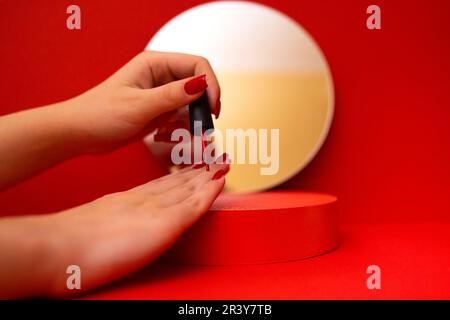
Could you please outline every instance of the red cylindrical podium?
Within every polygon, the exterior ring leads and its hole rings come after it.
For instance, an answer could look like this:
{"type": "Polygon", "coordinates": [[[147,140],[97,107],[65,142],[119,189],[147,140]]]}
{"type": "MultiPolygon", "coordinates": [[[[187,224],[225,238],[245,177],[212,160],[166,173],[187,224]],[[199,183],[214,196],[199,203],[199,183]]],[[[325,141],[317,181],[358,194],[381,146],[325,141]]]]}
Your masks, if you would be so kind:
{"type": "Polygon", "coordinates": [[[208,213],[180,238],[174,246],[165,255],[165,261],[188,264],[217,265],[258,264],[298,260],[323,254],[332,250],[338,246],[338,236],[337,219],[335,209],[337,199],[333,196],[324,194],[307,192],[278,191],[247,194],[223,194],[216,201],[208,213]]]}

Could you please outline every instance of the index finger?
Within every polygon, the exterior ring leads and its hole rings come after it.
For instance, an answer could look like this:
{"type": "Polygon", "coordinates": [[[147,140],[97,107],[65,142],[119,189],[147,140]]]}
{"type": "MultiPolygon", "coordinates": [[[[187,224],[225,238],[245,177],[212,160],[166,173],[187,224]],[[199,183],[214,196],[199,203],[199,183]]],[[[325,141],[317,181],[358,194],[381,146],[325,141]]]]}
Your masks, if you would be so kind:
{"type": "Polygon", "coordinates": [[[170,81],[182,79],[193,76],[206,74],[206,79],[208,86],[207,91],[211,112],[218,118],[220,111],[220,87],[216,76],[209,62],[206,58],[199,56],[180,53],[151,51],[144,51],[142,54],[148,62],[149,68],[151,68],[152,74],[155,78],[155,82],[163,84],[170,81]]]}

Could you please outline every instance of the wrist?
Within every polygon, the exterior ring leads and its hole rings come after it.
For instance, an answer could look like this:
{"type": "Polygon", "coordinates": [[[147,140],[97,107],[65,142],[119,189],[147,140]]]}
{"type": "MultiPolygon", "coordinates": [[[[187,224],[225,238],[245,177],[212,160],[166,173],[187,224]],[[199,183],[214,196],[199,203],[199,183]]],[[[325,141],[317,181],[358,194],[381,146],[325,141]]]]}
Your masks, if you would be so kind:
{"type": "Polygon", "coordinates": [[[61,145],[58,147],[66,151],[69,156],[76,156],[88,153],[91,153],[92,138],[88,131],[85,128],[87,119],[84,117],[80,107],[79,98],[77,97],[51,106],[49,107],[54,107],[54,111],[55,121],[59,127],[58,131],[60,135],[59,137],[61,145]]]}
{"type": "Polygon", "coordinates": [[[52,238],[51,233],[47,225],[50,219],[45,216],[30,216],[28,217],[22,217],[5,219],[0,226],[0,231],[3,229],[5,237],[0,236],[0,245],[2,256],[0,263],[1,274],[0,279],[0,296],[4,298],[42,297],[52,295],[52,289],[54,281],[56,263],[55,259],[59,259],[59,246],[56,239],[52,238]]]}
{"type": "Polygon", "coordinates": [[[88,91],[79,96],[63,102],[64,106],[61,109],[61,117],[66,125],[68,137],[74,150],[77,154],[96,154],[108,151],[113,149],[121,142],[121,137],[113,131],[118,128],[110,121],[105,121],[111,115],[103,113],[91,91],[88,91]]]}
{"type": "Polygon", "coordinates": [[[70,239],[68,239],[66,231],[60,217],[66,213],[60,212],[58,213],[32,217],[35,221],[29,225],[31,229],[28,233],[34,235],[28,241],[26,248],[26,255],[30,268],[29,278],[28,283],[35,283],[29,296],[40,297],[59,297],[67,294],[67,268],[70,264],[70,260],[74,257],[74,252],[71,252],[70,239]]]}

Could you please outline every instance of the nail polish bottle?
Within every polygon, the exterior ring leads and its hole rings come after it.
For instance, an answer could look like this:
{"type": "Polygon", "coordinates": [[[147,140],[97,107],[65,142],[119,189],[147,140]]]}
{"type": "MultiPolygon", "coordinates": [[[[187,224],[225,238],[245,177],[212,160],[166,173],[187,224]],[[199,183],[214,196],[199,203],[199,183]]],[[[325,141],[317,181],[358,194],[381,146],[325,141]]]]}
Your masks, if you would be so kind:
{"type": "Polygon", "coordinates": [[[201,137],[202,157],[203,163],[206,163],[206,170],[209,171],[209,163],[207,163],[204,157],[204,153],[207,143],[205,140],[205,132],[210,129],[214,129],[214,127],[209,104],[207,92],[205,91],[203,95],[198,99],[189,105],[189,109],[190,131],[193,137],[196,135],[201,137]],[[201,126],[201,128],[197,128],[196,126],[201,126]]]}
{"type": "Polygon", "coordinates": [[[189,105],[189,111],[190,131],[192,135],[202,135],[205,131],[210,129],[214,129],[214,126],[210,109],[207,92],[205,91],[203,95],[198,99],[189,105]],[[201,121],[201,129],[195,130],[194,126],[199,124],[198,121],[201,121]]]}

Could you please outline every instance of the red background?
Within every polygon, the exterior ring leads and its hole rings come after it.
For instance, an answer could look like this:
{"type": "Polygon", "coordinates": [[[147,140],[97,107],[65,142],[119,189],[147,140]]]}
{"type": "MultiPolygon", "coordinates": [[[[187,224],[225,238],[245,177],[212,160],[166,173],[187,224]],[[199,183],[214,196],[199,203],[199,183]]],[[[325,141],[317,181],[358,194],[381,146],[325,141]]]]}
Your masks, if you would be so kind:
{"type": "MultiPolygon", "coordinates": [[[[354,1],[308,0],[284,1],[260,1],[294,18],[315,38],[327,57],[335,80],[336,102],[335,117],[328,140],[308,168],[280,188],[295,188],[327,192],[338,196],[340,217],[343,223],[361,222],[360,226],[345,227],[342,247],[333,254],[288,266],[254,267],[252,273],[257,281],[249,277],[249,269],[238,268],[199,272],[185,269],[181,272],[163,271],[161,277],[138,278],[137,282],[148,281],[147,287],[125,289],[117,296],[158,297],[223,297],[260,298],[351,297],[380,298],[403,297],[402,292],[412,297],[441,297],[449,282],[448,225],[429,227],[424,222],[448,221],[450,216],[449,170],[450,158],[450,2],[446,0],[423,1],[403,0],[354,1]],[[365,265],[376,262],[391,271],[384,296],[369,292],[365,286],[365,265]],[[382,31],[369,31],[365,25],[367,6],[374,3],[382,7],[382,31]],[[369,225],[375,223],[417,222],[411,226],[383,228],[369,225]],[[194,286],[209,277],[216,278],[214,289],[222,294],[214,295],[211,285],[194,286]],[[233,279],[241,278],[239,291],[229,275],[234,272],[233,279]],[[303,278],[303,282],[291,278],[295,272],[303,278]],[[177,294],[180,284],[185,290],[177,294]]],[[[87,90],[107,77],[145,47],[152,36],[165,22],[179,13],[204,1],[151,1],[141,0],[113,1],[99,0],[55,1],[0,0],[0,115],[66,99],[87,90]],[[71,31],[66,28],[66,9],[69,4],[79,4],[82,11],[82,31],[71,31]]],[[[0,214],[17,214],[55,211],[88,201],[107,193],[126,189],[162,174],[151,167],[153,162],[144,145],[137,143],[107,155],[83,157],[71,160],[0,194],[0,214]]]]}
{"type": "MultiPolygon", "coordinates": [[[[366,9],[372,1],[278,1],[262,1],[295,19],[315,38],[327,57],[334,77],[336,93],[336,112],[330,134],[320,153],[306,169],[283,187],[307,189],[332,193],[340,198],[339,211],[344,222],[406,221],[450,217],[449,177],[450,149],[450,40],[450,3],[446,1],[375,1],[382,9],[382,31],[370,31],[365,27],[366,9]]],[[[204,1],[137,1],[56,1],[48,0],[34,1],[0,1],[0,86],[1,90],[0,115],[69,98],[86,90],[103,80],[145,47],[152,36],[165,22],[179,13],[204,1]],[[82,7],[82,31],[69,31],[65,25],[67,5],[76,3],[82,7]]],[[[0,195],[1,214],[31,213],[53,211],[85,202],[106,193],[125,189],[148,180],[158,174],[152,171],[152,162],[143,145],[137,144],[101,157],[85,157],[69,161],[0,195]]]]}

